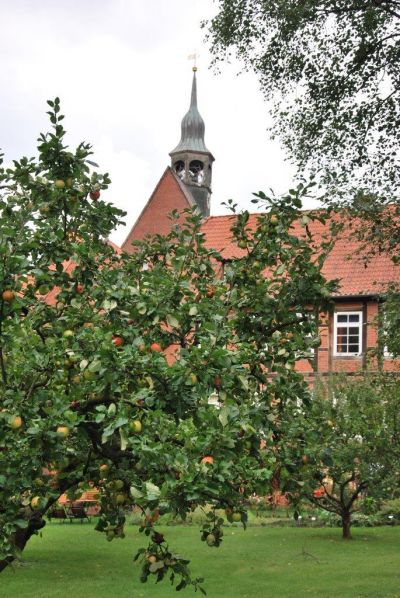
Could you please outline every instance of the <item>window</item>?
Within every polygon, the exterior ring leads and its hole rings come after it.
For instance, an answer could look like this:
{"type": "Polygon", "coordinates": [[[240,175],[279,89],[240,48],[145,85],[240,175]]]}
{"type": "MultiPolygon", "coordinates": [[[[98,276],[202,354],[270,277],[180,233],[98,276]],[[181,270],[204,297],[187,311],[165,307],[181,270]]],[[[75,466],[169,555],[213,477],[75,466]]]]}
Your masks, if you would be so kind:
{"type": "Polygon", "coordinates": [[[360,355],[362,352],[362,312],[336,312],[334,316],[334,355],[341,356],[360,355]]]}

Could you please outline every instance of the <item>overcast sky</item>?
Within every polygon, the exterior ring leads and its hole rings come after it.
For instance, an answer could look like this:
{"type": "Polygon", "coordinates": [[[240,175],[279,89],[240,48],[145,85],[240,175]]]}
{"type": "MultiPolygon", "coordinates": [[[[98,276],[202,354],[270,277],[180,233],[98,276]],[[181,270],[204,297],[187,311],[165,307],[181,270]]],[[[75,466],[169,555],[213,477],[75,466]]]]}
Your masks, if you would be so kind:
{"type": "Polygon", "coordinates": [[[217,10],[212,0],[15,0],[0,0],[0,62],[0,143],[7,163],[24,155],[34,156],[38,133],[47,131],[46,100],[58,95],[61,99],[68,144],[73,146],[84,140],[93,144],[95,161],[100,165],[100,171],[109,171],[113,184],[103,197],[127,211],[126,228],[118,231],[112,237],[115,242],[121,243],[170,161],[169,153],[179,142],[181,120],[189,106],[192,71],[188,55],[198,50],[198,106],[206,125],[205,143],[215,157],[211,214],[225,213],[221,203],[232,197],[243,208],[250,207],[251,192],[272,188],[278,193],[289,189],[293,172],[278,144],[267,139],[268,107],[264,101],[255,77],[249,74],[237,76],[239,65],[227,65],[219,76],[209,70],[210,56],[204,43],[199,21],[211,16],[217,10]]]}

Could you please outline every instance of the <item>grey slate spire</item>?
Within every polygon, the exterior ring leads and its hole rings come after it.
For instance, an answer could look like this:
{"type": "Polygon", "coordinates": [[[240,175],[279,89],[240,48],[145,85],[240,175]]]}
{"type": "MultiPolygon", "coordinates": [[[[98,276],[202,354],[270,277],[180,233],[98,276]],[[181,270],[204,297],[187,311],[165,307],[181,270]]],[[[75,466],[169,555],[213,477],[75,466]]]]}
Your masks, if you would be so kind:
{"type": "Polygon", "coordinates": [[[215,160],[211,153],[206,147],[204,139],[205,127],[204,122],[197,108],[197,87],[196,74],[197,68],[193,66],[193,77],[190,106],[188,111],[182,119],[181,128],[181,139],[177,146],[170,152],[172,168],[186,186],[204,216],[208,216],[210,212],[210,206],[212,163],[215,160]]]}

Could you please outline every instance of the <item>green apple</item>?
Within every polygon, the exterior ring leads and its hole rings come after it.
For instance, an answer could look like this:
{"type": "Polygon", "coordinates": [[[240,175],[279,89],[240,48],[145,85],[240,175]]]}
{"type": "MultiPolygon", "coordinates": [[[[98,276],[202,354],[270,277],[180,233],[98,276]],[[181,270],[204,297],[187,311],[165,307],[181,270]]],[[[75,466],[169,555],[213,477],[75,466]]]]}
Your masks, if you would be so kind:
{"type": "Polygon", "coordinates": [[[139,434],[142,430],[142,423],[139,421],[141,420],[132,420],[129,425],[130,428],[132,432],[139,434]]]}

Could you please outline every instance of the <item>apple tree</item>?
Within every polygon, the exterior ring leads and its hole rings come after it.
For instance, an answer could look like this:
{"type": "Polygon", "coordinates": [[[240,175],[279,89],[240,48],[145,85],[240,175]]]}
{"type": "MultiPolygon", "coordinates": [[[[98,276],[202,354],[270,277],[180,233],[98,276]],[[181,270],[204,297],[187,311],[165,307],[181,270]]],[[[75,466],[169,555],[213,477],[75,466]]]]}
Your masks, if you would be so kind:
{"type": "Polygon", "coordinates": [[[304,235],[295,237],[290,229],[309,187],[301,185],[279,200],[260,193],[255,200],[265,203],[265,212],[251,221],[248,213],[232,214],[231,242],[237,257],[230,260],[206,244],[199,214],[190,211],[176,219],[168,235],[151,237],[136,245],[133,255],[122,253],[106,240],[124,214],[103,199],[110,179],[92,169],[90,145],[81,143],[74,152],[64,145],[65,131],[58,98],[49,103],[52,131],[38,138],[38,158],[25,158],[0,171],[0,571],[19,556],[31,536],[45,525],[45,517],[63,493],[76,500],[87,487],[97,489],[101,511],[95,528],[109,541],[123,537],[127,515],[134,505],[143,515],[141,529],[150,543],[137,554],[142,566],[141,580],[170,578],[179,588],[200,583],[190,577],[187,560],[176,555],[156,527],[160,513],[169,512],[183,518],[199,505],[210,509],[200,537],[212,548],[221,545],[224,519],[216,511],[224,508],[227,519],[246,523],[245,501],[252,493],[267,494],[278,465],[274,446],[283,439],[293,422],[289,415],[300,406],[309,409],[309,390],[295,368],[296,361],[318,340],[316,322],[309,318],[310,305],[323,309],[331,292],[320,272],[327,246],[316,245],[307,233],[308,216],[302,219],[304,235]],[[275,407],[279,403],[282,417],[277,417],[275,407]]]}
{"type": "Polygon", "coordinates": [[[293,425],[288,435],[285,458],[289,467],[297,476],[297,484],[292,482],[292,497],[295,504],[305,499],[314,506],[338,515],[342,520],[343,539],[351,539],[351,515],[360,510],[360,499],[369,496],[375,498],[392,498],[398,496],[400,489],[400,390],[396,374],[382,373],[360,375],[358,379],[341,378],[333,379],[324,385],[320,380],[316,388],[311,406],[296,433],[293,425]]]}

